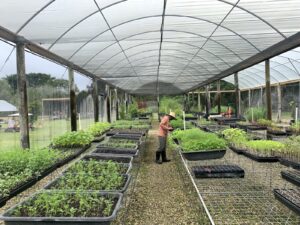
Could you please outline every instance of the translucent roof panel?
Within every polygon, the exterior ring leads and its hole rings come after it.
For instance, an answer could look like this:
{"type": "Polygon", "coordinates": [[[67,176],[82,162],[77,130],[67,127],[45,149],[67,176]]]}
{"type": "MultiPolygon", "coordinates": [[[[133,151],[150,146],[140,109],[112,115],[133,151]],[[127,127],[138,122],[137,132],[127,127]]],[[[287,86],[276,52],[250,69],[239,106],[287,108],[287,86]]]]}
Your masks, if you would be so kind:
{"type": "MultiPolygon", "coordinates": [[[[178,0],[73,0],[26,0],[26,4],[19,0],[2,0],[0,11],[0,26],[1,26],[66,59],[94,75],[131,93],[146,94],[164,93],[173,94],[186,91],[196,85],[200,85],[208,79],[215,77],[228,69],[300,31],[300,0],[294,0],[178,0]]],[[[298,79],[300,70],[299,51],[295,50],[271,59],[271,66],[272,83],[298,79]]],[[[264,81],[264,64],[259,64],[255,66],[240,72],[241,88],[247,88],[262,85],[264,81]]],[[[228,76],[227,81],[233,81],[228,76]]]]}

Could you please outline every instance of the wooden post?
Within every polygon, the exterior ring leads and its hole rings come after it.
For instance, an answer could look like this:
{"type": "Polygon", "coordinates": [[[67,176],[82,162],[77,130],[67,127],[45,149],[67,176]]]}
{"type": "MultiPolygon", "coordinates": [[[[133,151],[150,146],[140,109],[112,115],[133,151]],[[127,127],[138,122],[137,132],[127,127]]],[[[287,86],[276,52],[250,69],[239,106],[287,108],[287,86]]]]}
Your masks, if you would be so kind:
{"type": "Polygon", "coordinates": [[[71,122],[71,131],[77,131],[77,117],[76,100],[75,88],[74,75],[74,71],[73,69],[69,67],[68,69],[69,81],[70,100],[70,104],[71,122]]]}
{"type": "Polygon", "coordinates": [[[28,107],[27,88],[26,78],[25,67],[25,46],[24,42],[21,40],[17,43],[16,48],[17,70],[17,81],[18,87],[19,109],[20,131],[20,143],[22,148],[25,149],[30,148],[29,129],[28,107]]]}
{"type": "Polygon", "coordinates": [[[219,79],[217,82],[217,99],[218,113],[219,115],[221,112],[221,82],[219,79]]]}
{"type": "Polygon", "coordinates": [[[277,118],[277,122],[281,122],[282,108],[282,100],[281,87],[279,83],[277,86],[277,97],[278,103],[277,107],[278,113],[277,118]]]}
{"type": "Polygon", "coordinates": [[[116,105],[115,104],[116,110],[116,120],[119,120],[119,104],[118,91],[119,90],[115,89],[115,96],[116,94],[115,99],[115,103],[116,105]]]}
{"type": "Polygon", "coordinates": [[[94,122],[99,122],[99,101],[98,88],[98,84],[96,79],[93,79],[93,86],[92,84],[93,90],[93,97],[94,113],[94,122]]]}
{"type": "Polygon", "coordinates": [[[158,94],[157,96],[157,100],[158,114],[158,120],[160,123],[160,117],[159,112],[160,114],[160,99],[158,94]]]}
{"type": "Polygon", "coordinates": [[[272,120],[272,112],[271,97],[271,93],[270,76],[270,63],[269,59],[265,61],[265,74],[266,90],[266,98],[267,114],[267,118],[268,120],[272,120]]]}
{"type": "Polygon", "coordinates": [[[209,89],[209,85],[207,85],[205,86],[206,100],[205,102],[206,106],[206,116],[208,116],[210,112],[210,98],[209,89]]]}
{"type": "Polygon", "coordinates": [[[202,111],[201,110],[201,101],[200,94],[198,91],[198,112],[202,111]]]}
{"type": "Polygon", "coordinates": [[[106,111],[107,117],[107,122],[111,123],[111,97],[110,90],[109,86],[107,86],[107,90],[106,101],[106,109],[107,113],[106,111]]]}
{"type": "Polygon", "coordinates": [[[125,112],[127,115],[128,111],[128,95],[129,94],[125,93],[125,112]]]}
{"type": "Polygon", "coordinates": [[[251,105],[251,89],[249,89],[248,92],[248,106],[250,109],[251,105]]]}
{"type": "Polygon", "coordinates": [[[235,91],[236,98],[234,99],[236,99],[235,106],[235,113],[237,118],[240,117],[240,96],[239,92],[240,92],[239,88],[238,73],[235,73],[234,75],[235,91]]]}

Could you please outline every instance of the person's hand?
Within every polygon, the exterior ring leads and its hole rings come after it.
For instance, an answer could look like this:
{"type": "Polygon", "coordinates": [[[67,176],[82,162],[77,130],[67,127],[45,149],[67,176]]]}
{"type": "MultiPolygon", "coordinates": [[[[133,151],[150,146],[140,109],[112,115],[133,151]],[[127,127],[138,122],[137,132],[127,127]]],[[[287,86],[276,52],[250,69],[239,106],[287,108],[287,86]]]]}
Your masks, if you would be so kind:
{"type": "Polygon", "coordinates": [[[170,128],[169,129],[170,132],[174,131],[174,128],[172,127],[170,128]]]}

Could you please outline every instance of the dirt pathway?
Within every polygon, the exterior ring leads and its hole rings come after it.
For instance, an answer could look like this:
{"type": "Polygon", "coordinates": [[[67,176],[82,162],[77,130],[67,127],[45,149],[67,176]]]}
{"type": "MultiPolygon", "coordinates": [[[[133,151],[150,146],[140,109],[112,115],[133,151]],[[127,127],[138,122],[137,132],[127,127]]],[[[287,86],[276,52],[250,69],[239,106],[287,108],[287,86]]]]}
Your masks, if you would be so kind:
{"type": "Polygon", "coordinates": [[[203,212],[197,207],[198,203],[195,196],[185,186],[180,173],[176,164],[175,155],[170,151],[168,151],[168,158],[173,161],[159,165],[154,162],[155,152],[158,146],[157,133],[157,124],[153,129],[149,131],[149,135],[146,144],[146,151],[144,156],[141,161],[141,167],[136,182],[136,186],[134,192],[130,198],[127,212],[122,217],[123,222],[116,222],[116,224],[152,225],[180,225],[187,224],[191,225],[196,224],[206,224],[203,221],[203,212]]]}

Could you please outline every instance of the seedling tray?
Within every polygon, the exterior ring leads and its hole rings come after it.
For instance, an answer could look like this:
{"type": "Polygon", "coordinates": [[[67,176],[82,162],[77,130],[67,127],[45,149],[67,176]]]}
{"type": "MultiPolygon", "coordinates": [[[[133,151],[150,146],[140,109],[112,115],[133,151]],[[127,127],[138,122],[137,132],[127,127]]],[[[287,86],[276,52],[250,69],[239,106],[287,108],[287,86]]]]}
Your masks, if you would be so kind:
{"type": "Polygon", "coordinates": [[[198,119],[198,117],[185,117],[185,120],[188,121],[194,121],[198,119]]]}
{"type": "MultiPolygon", "coordinates": [[[[85,190],[83,191],[87,191],[108,192],[118,192],[122,193],[126,191],[129,185],[131,179],[131,175],[130,175],[125,174],[121,176],[123,176],[125,177],[125,181],[122,186],[117,189],[113,190],[114,189],[110,190],[85,190]]],[[[64,178],[64,174],[62,174],[62,175],[49,183],[44,187],[44,189],[49,190],[61,191],[64,190],[64,191],[66,190],[71,192],[75,192],[77,190],[70,189],[60,188],[62,189],[57,189],[55,186],[58,182],[64,178]]],[[[75,173],[74,176],[76,175],[75,173]]],[[[82,191],[84,190],[79,190],[82,191]]]]}
{"type": "Polygon", "coordinates": [[[233,151],[238,154],[244,154],[244,153],[246,150],[234,147],[235,146],[230,146],[229,148],[233,151]]]}
{"type": "Polygon", "coordinates": [[[96,143],[101,142],[106,138],[103,136],[98,136],[100,137],[95,137],[92,142],[96,143]]]}
{"type": "Polygon", "coordinates": [[[225,153],[226,153],[226,149],[221,149],[223,150],[211,150],[203,151],[185,152],[181,151],[181,153],[184,157],[186,159],[192,161],[203,160],[218,159],[224,157],[225,153]]]}
{"type": "Polygon", "coordinates": [[[59,166],[62,166],[69,162],[75,158],[76,158],[84,152],[89,148],[90,148],[91,145],[86,145],[88,146],[85,146],[79,149],[71,155],[64,159],[59,162],[59,166]]]}
{"type": "Polygon", "coordinates": [[[248,125],[247,128],[247,130],[253,130],[251,131],[262,130],[267,130],[267,127],[266,126],[252,125],[248,125]]]}
{"type": "Polygon", "coordinates": [[[296,162],[288,159],[283,158],[279,158],[281,159],[279,160],[281,164],[286,166],[291,167],[295,169],[300,170],[300,162],[296,162]]]}
{"type": "Polygon", "coordinates": [[[179,145],[179,140],[177,138],[173,138],[174,143],[177,145],[179,145]]]}
{"type": "Polygon", "coordinates": [[[260,162],[277,162],[279,161],[279,157],[275,156],[260,156],[252,153],[248,151],[245,151],[243,154],[247,157],[255,161],[260,162]]]}
{"type": "Polygon", "coordinates": [[[273,191],[276,199],[277,199],[289,208],[295,212],[299,215],[300,215],[300,192],[299,190],[289,189],[274,189],[273,191]]]}
{"type": "Polygon", "coordinates": [[[101,153],[111,154],[126,155],[133,156],[137,156],[139,152],[139,150],[137,149],[125,149],[117,148],[101,147],[97,147],[97,149],[93,152],[91,153],[96,154],[100,153],[103,154],[101,153]]]}
{"type": "Polygon", "coordinates": [[[116,134],[110,137],[113,139],[124,139],[133,140],[140,141],[140,140],[142,136],[140,135],[124,134],[116,134]]]}
{"type": "Polygon", "coordinates": [[[281,176],[288,181],[298,186],[300,186],[300,171],[294,170],[292,171],[281,171],[281,176]]]}
{"type": "Polygon", "coordinates": [[[192,167],[192,170],[196,178],[243,178],[244,176],[244,170],[238,166],[234,165],[209,165],[205,166],[196,166],[192,167]]]}
{"type": "Polygon", "coordinates": [[[0,208],[5,205],[8,199],[7,197],[1,197],[0,200],[0,208]]]}
{"type": "Polygon", "coordinates": [[[279,131],[267,129],[267,133],[268,135],[279,136],[287,136],[288,135],[286,131],[279,131]]]}
{"type": "MultiPolygon", "coordinates": [[[[30,200],[34,199],[39,193],[37,193],[11,208],[4,213],[3,216],[0,216],[0,220],[4,220],[6,225],[87,225],[85,224],[92,225],[108,225],[116,218],[118,210],[120,209],[123,196],[121,193],[99,192],[98,195],[101,196],[105,196],[113,198],[115,202],[114,209],[111,215],[107,217],[18,217],[12,216],[13,212],[18,206],[28,204],[30,200]]],[[[67,194],[73,194],[72,192],[67,194]]]]}

